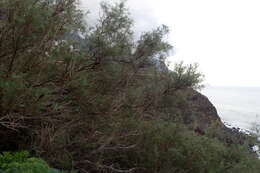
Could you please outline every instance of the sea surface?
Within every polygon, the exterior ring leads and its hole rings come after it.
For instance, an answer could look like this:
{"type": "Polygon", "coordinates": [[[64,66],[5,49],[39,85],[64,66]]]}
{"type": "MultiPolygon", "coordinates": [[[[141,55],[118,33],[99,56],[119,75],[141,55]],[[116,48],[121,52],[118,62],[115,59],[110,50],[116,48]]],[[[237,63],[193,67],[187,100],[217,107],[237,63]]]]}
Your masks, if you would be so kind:
{"type": "Polygon", "coordinates": [[[215,87],[209,86],[211,87],[206,87],[200,91],[202,94],[206,95],[216,108],[221,119],[227,126],[237,127],[245,130],[254,131],[256,124],[259,124],[260,128],[260,87],[215,87]]]}

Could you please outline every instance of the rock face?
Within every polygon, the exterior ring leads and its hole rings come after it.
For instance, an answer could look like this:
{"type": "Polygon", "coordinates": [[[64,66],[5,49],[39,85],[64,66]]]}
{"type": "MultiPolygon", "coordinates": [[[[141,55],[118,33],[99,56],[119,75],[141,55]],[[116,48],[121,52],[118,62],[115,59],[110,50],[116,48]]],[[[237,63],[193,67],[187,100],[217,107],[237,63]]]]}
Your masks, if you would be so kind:
{"type": "Polygon", "coordinates": [[[250,136],[240,132],[239,129],[231,128],[227,128],[221,120],[214,105],[210,102],[208,98],[197,91],[196,91],[192,89],[185,89],[187,90],[180,91],[185,94],[184,95],[186,99],[186,103],[185,108],[183,111],[184,119],[184,123],[189,125],[195,132],[201,135],[203,135],[206,133],[211,133],[212,137],[215,137],[223,141],[228,144],[244,144],[250,136]]]}
{"type": "Polygon", "coordinates": [[[197,91],[196,91],[192,89],[187,89],[180,91],[185,94],[184,95],[185,101],[186,99],[185,108],[181,111],[183,112],[182,114],[184,118],[184,123],[187,124],[193,124],[194,128],[203,131],[208,128],[214,125],[218,127],[223,128],[225,127],[220,118],[214,105],[210,102],[208,98],[197,91]]]}

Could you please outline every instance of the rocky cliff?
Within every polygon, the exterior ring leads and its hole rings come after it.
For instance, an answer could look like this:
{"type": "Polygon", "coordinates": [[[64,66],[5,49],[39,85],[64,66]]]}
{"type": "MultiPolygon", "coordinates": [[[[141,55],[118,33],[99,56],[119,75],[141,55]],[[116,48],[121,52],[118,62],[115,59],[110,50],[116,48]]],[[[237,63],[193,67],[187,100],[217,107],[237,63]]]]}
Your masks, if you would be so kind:
{"type": "Polygon", "coordinates": [[[204,134],[210,135],[219,139],[223,141],[228,144],[243,144],[249,137],[249,136],[245,134],[240,132],[239,129],[226,127],[222,121],[221,120],[216,108],[215,107],[206,96],[195,90],[191,89],[187,89],[180,91],[184,96],[186,99],[185,109],[182,109],[184,119],[184,123],[188,125],[191,128],[197,133],[201,135],[206,135],[204,134]]]}

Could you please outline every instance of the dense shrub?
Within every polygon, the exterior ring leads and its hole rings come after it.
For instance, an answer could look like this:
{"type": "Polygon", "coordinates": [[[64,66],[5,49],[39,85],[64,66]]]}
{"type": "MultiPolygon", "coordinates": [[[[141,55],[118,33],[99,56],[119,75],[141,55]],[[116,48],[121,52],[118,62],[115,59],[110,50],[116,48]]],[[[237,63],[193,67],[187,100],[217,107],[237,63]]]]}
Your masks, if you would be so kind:
{"type": "MultiPolygon", "coordinates": [[[[3,143],[16,143],[21,136],[23,136],[23,141],[19,141],[21,144],[29,138],[29,135],[35,134],[35,125],[39,126],[43,123],[47,124],[51,115],[57,114],[56,108],[57,104],[52,104],[56,98],[54,98],[52,93],[57,93],[61,89],[56,86],[62,86],[62,82],[66,81],[68,68],[68,57],[72,56],[75,58],[79,55],[71,52],[69,48],[71,44],[62,41],[62,37],[68,32],[77,31],[81,29],[81,13],[76,7],[76,2],[72,0],[59,1],[53,0],[49,1],[27,0],[0,0],[0,7],[1,13],[4,17],[1,18],[0,40],[0,128],[0,134],[3,138],[3,143]],[[8,141],[4,142],[5,138],[8,141]],[[8,136],[10,133],[12,137],[8,136]],[[52,105],[51,107],[46,105],[52,105]]],[[[18,147],[17,144],[12,145],[18,147]]]]}
{"type": "MultiPolygon", "coordinates": [[[[118,135],[102,139],[104,140],[100,146],[95,148],[93,145],[88,145],[94,147],[90,149],[91,156],[85,158],[79,162],[86,165],[89,172],[131,172],[158,173],[156,172],[167,173],[175,172],[182,173],[191,173],[195,172],[206,173],[210,172],[215,173],[229,172],[230,173],[258,172],[260,165],[254,154],[249,152],[247,146],[239,145],[233,144],[235,145],[228,146],[223,142],[217,139],[199,135],[189,130],[183,125],[178,124],[161,120],[151,121],[134,122],[129,119],[125,125],[123,122],[118,122],[121,126],[114,127],[114,131],[121,129],[118,135]],[[131,131],[131,135],[125,137],[122,133],[123,128],[131,131]]],[[[84,153],[89,151],[85,148],[84,153]]]]}
{"type": "Polygon", "coordinates": [[[4,153],[0,155],[0,172],[3,173],[61,173],[60,171],[53,169],[50,168],[45,161],[42,160],[37,158],[29,157],[29,153],[27,152],[22,152],[14,153],[4,152],[4,153]]]}
{"type": "MultiPolygon", "coordinates": [[[[214,173],[229,172],[257,172],[260,165],[253,155],[250,155],[247,147],[235,145],[228,147],[221,141],[196,134],[179,125],[167,122],[154,122],[153,124],[149,124],[150,127],[145,127],[144,133],[141,137],[140,146],[137,150],[136,156],[139,157],[139,164],[146,168],[148,172],[184,172],[191,173],[195,172],[206,173],[210,172],[214,173]]],[[[130,159],[134,161],[138,159],[130,159]]]]}

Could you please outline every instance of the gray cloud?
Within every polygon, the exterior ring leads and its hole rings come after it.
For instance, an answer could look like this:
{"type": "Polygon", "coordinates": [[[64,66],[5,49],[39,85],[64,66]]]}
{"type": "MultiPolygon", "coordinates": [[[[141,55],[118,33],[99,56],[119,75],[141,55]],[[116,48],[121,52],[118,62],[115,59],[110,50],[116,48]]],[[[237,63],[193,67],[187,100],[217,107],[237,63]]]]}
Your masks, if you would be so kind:
{"type": "MultiPolygon", "coordinates": [[[[134,27],[135,31],[139,34],[145,31],[151,30],[153,28],[157,27],[159,24],[158,19],[154,16],[153,9],[149,2],[149,0],[141,0],[143,1],[137,0],[128,0],[127,3],[127,7],[129,8],[131,15],[134,20],[134,27]]],[[[84,11],[90,11],[90,13],[87,17],[87,20],[93,23],[97,20],[100,12],[99,4],[104,0],[81,0],[81,4],[84,11]]],[[[118,2],[118,0],[105,0],[108,2],[113,3],[118,2]]]]}

